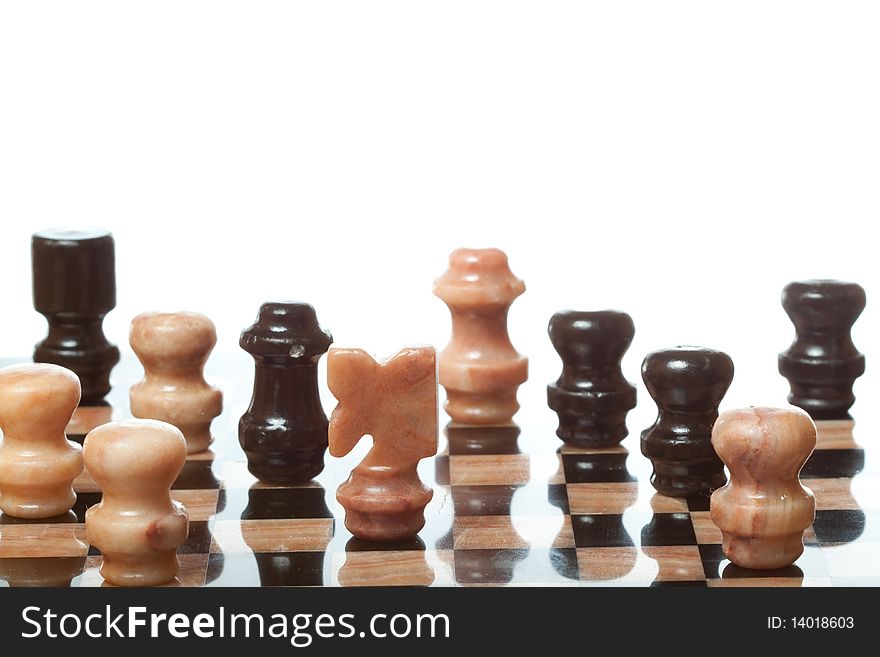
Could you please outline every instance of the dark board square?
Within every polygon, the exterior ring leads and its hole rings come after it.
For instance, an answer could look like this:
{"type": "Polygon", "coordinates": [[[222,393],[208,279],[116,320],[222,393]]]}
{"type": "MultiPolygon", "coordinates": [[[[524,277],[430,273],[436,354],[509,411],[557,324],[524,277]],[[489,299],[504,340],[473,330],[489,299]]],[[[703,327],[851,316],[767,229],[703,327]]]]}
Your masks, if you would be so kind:
{"type": "Polygon", "coordinates": [[[422,551],[426,550],[426,544],[418,535],[410,539],[398,541],[389,541],[381,542],[364,540],[353,537],[348,540],[345,546],[345,552],[364,552],[387,551],[422,551]]]}
{"type": "Polygon", "coordinates": [[[813,526],[814,532],[819,543],[825,545],[848,543],[860,539],[872,542],[880,542],[880,511],[864,511],[860,509],[846,510],[817,510],[813,526]]]}
{"type": "Polygon", "coordinates": [[[566,483],[632,482],[637,480],[627,469],[627,459],[629,455],[627,452],[600,452],[602,453],[570,454],[562,454],[562,459],[565,478],[566,483]]]}
{"type": "Polygon", "coordinates": [[[697,540],[692,522],[689,513],[654,513],[648,523],[641,530],[641,546],[676,546],[697,545],[697,540]]]}
{"type": "Polygon", "coordinates": [[[547,497],[550,504],[560,509],[563,514],[569,514],[570,510],[566,485],[562,484],[552,484],[547,486],[547,497]]]}
{"type": "Polygon", "coordinates": [[[472,486],[452,486],[451,491],[456,516],[509,515],[513,495],[518,486],[510,486],[474,485],[472,486]]]}
{"type": "Polygon", "coordinates": [[[223,509],[215,516],[219,519],[239,518],[245,520],[308,518],[333,518],[332,513],[326,503],[326,490],[322,487],[303,487],[299,488],[252,488],[248,490],[236,490],[220,489],[219,495],[218,509],[223,509]]]}
{"type": "Polygon", "coordinates": [[[704,570],[705,576],[710,579],[719,579],[721,575],[719,568],[721,563],[726,560],[721,544],[700,544],[698,547],[704,570]]]}
{"type": "Polygon", "coordinates": [[[210,551],[212,540],[212,535],[208,521],[190,521],[189,526],[189,533],[186,542],[180,547],[179,554],[206,554],[210,551]]]}
{"type": "Polygon", "coordinates": [[[511,515],[512,508],[519,515],[543,515],[561,512],[565,514],[569,512],[567,493],[565,486],[561,484],[547,485],[536,482],[525,485],[458,485],[450,487],[456,516],[468,516],[511,515]]]}
{"type": "Polygon", "coordinates": [[[578,577],[577,557],[574,548],[523,549],[480,549],[456,550],[454,554],[454,565],[456,581],[463,584],[526,584],[549,583],[565,581],[576,581],[578,577]]]}
{"type": "Polygon", "coordinates": [[[688,510],[692,512],[701,512],[710,510],[710,495],[690,495],[686,499],[688,510]]]}
{"type": "MultiPolygon", "coordinates": [[[[450,464],[449,457],[445,455],[441,455],[439,456],[435,456],[432,465],[430,459],[423,460],[420,465],[423,463],[433,467],[433,477],[437,484],[445,486],[450,485],[450,464]]],[[[426,476],[425,479],[430,480],[426,476]]]]}
{"type": "Polygon", "coordinates": [[[800,474],[801,478],[841,478],[852,477],[861,472],[865,466],[865,454],[863,448],[855,449],[827,449],[815,450],[802,469],[800,474]]]}
{"type": "Polygon", "coordinates": [[[553,548],[548,551],[549,560],[555,572],[563,577],[570,580],[579,580],[579,571],[576,550],[571,548],[553,548]]]}
{"type": "Polygon", "coordinates": [[[214,475],[212,466],[214,461],[208,460],[187,460],[172,487],[175,490],[197,490],[210,489],[212,490],[221,488],[221,482],[214,475]]]}
{"type": "Polygon", "coordinates": [[[88,508],[100,502],[103,494],[99,492],[85,492],[83,493],[78,493],[77,498],[72,510],[76,515],[80,523],[85,523],[85,514],[88,508]]]}
{"type": "Polygon", "coordinates": [[[465,550],[457,550],[454,554],[454,568],[456,582],[470,584],[503,584],[510,583],[513,577],[513,571],[517,564],[528,556],[529,549],[465,550]]]}
{"type": "Polygon", "coordinates": [[[324,569],[325,552],[280,552],[273,553],[237,554],[233,555],[213,554],[209,556],[206,581],[208,586],[325,586],[324,569]]]}
{"type": "Polygon", "coordinates": [[[571,520],[575,543],[576,547],[622,547],[633,546],[634,542],[623,525],[623,516],[619,514],[590,514],[588,515],[572,515],[571,520]]]}

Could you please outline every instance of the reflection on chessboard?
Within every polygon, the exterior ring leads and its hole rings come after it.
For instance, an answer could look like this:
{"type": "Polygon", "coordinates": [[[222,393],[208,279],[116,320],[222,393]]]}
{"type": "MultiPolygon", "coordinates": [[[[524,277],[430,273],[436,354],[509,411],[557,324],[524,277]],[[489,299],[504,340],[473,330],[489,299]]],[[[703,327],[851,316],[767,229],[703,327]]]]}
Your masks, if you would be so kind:
{"type": "MultiPolygon", "coordinates": [[[[316,480],[302,485],[266,485],[252,478],[236,440],[235,417],[248,393],[243,388],[217,426],[217,440],[209,452],[190,456],[173,487],[173,497],[186,505],[191,515],[190,535],[180,551],[182,568],[176,586],[530,585],[599,586],[880,585],[880,488],[877,468],[854,439],[852,421],[821,421],[818,448],[803,469],[803,480],[815,493],[818,505],[815,524],[805,534],[806,550],[793,566],[777,571],[751,571],[731,565],[721,552],[720,533],[711,521],[707,497],[671,498],[657,494],[649,484],[650,462],[631,450],[632,436],[619,447],[595,449],[560,446],[552,434],[511,425],[500,427],[467,427],[451,424],[444,429],[440,455],[420,464],[420,475],[436,492],[426,511],[427,524],[417,538],[395,544],[371,543],[352,538],[341,522],[342,512],[334,497],[335,487],[349,475],[350,462],[328,458],[327,468],[316,480]]],[[[8,585],[101,586],[99,553],[85,543],[84,511],[101,499],[95,482],[86,472],[75,481],[79,501],[68,515],[50,520],[26,521],[0,515],[0,581],[8,585]]],[[[74,425],[81,433],[85,417],[125,416],[125,403],[97,409],[81,409],[74,425]]]]}

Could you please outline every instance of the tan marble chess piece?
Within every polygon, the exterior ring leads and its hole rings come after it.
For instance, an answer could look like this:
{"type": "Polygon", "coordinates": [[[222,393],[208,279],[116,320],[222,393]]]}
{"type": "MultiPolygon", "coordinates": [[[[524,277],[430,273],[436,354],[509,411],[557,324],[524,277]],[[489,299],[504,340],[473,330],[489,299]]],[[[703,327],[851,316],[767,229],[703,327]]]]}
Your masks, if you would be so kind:
{"type": "Polygon", "coordinates": [[[84,443],[84,457],[86,466],[103,491],[102,501],[85,512],[86,536],[89,543],[99,549],[104,557],[100,573],[108,583],[123,586],[148,586],[174,581],[179,569],[177,550],[188,536],[188,514],[183,505],[171,499],[170,488],[186,461],[186,442],[180,430],[168,423],[152,420],[129,420],[102,425],[88,434],[84,443]]]}
{"type": "Polygon", "coordinates": [[[508,311],[513,301],[525,291],[525,284],[511,272],[506,254],[498,249],[461,249],[450,254],[448,270],[434,282],[433,292],[447,304],[452,316],[452,336],[448,346],[439,354],[439,382],[447,390],[445,409],[455,422],[476,425],[494,425],[508,423],[519,408],[516,395],[518,387],[528,379],[528,359],[515,350],[508,335],[507,322],[508,311]]]}
{"type": "Polygon", "coordinates": [[[374,444],[366,456],[337,491],[337,499],[346,510],[345,525],[355,537],[372,541],[391,541],[412,538],[425,525],[424,510],[434,492],[422,483],[417,473],[417,462],[436,453],[438,444],[436,354],[432,347],[404,348],[386,362],[379,363],[363,350],[331,348],[328,357],[328,386],[338,401],[329,423],[329,451],[332,456],[341,457],[349,453],[365,434],[372,436],[374,444]]]}
{"type": "Polygon", "coordinates": [[[130,403],[132,415],[139,418],[160,420],[174,425],[182,431],[186,440],[188,454],[207,450],[212,441],[210,427],[212,420],[222,412],[222,392],[205,381],[203,371],[206,362],[216,343],[216,330],[210,319],[201,314],[189,312],[159,313],[149,312],[136,316],[130,326],[130,344],[145,369],[144,379],[130,389],[130,403]]]}
{"type": "Polygon", "coordinates": [[[813,523],[816,503],[812,491],[800,484],[799,472],[815,447],[817,438],[816,426],[805,411],[792,406],[785,408],[752,407],[727,411],[721,414],[714,425],[711,441],[717,453],[730,471],[730,482],[713,493],[710,506],[712,520],[722,532],[724,554],[737,566],[754,569],[773,569],[787,567],[796,561],[804,551],[803,532],[813,523]]]}
{"type": "Polygon", "coordinates": [[[20,518],[48,518],[67,513],[77,500],[72,485],[73,481],[83,470],[82,447],[66,439],[65,430],[80,400],[81,388],[77,375],[65,368],[52,364],[34,363],[7,367],[0,370],[0,428],[4,432],[0,444],[0,510],[9,515],[20,518]]]}

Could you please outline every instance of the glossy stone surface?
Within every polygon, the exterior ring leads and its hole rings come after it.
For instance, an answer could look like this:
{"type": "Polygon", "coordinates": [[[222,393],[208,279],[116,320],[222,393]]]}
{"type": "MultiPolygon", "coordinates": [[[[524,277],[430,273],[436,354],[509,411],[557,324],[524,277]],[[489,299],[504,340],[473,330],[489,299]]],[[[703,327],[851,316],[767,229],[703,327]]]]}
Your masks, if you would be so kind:
{"type": "Polygon", "coordinates": [[[89,508],[85,516],[86,534],[89,543],[102,552],[101,574],[106,582],[121,586],[147,586],[163,584],[175,579],[179,569],[177,548],[186,541],[189,528],[189,517],[184,506],[171,498],[170,489],[186,462],[186,442],[180,430],[170,424],[154,420],[128,420],[106,424],[91,431],[85,439],[83,453],[86,467],[103,492],[101,502],[89,508]]]}
{"type": "Polygon", "coordinates": [[[784,408],[751,407],[725,411],[718,419],[712,432],[712,443],[731,473],[731,483],[713,493],[711,500],[711,518],[722,533],[724,554],[735,564],[749,569],[771,569],[788,567],[804,552],[803,534],[814,522],[816,502],[812,491],[800,484],[799,473],[816,446],[817,438],[816,427],[806,412],[796,407],[784,408]]]}
{"type": "Polygon", "coordinates": [[[319,474],[324,466],[324,456],[328,443],[327,431],[328,422],[319,397],[317,363],[332,343],[332,335],[320,327],[313,307],[306,303],[270,302],[262,305],[255,323],[241,334],[240,346],[255,359],[255,372],[253,392],[249,407],[239,421],[239,441],[248,459],[249,470],[262,481],[280,483],[299,483],[308,481],[319,474]]]}
{"type": "Polygon", "coordinates": [[[121,357],[118,348],[107,341],[102,328],[103,317],[116,307],[115,253],[113,236],[103,229],[71,229],[59,228],[40,231],[32,236],[33,307],[47,319],[49,326],[48,336],[37,344],[33,356],[34,361],[61,365],[76,373],[81,383],[83,405],[98,403],[110,391],[110,373],[121,357]]]}
{"type": "MultiPolygon", "coordinates": [[[[818,421],[819,445],[801,472],[802,483],[817,496],[816,521],[804,534],[805,551],[793,565],[783,569],[755,570],[732,565],[722,550],[722,534],[711,520],[708,496],[669,497],[657,494],[649,482],[653,464],[639,453],[639,432],[631,432],[618,447],[584,448],[561,444],[554,436],[557,418],[546,406],[546,385],[524,385],[518,393],[523,406],[515,424],[489,427],[450,425],[441,430],[438,455],[419,461],[418,476],[434,493],[424,512],[426,523],[414,539],[385,542],[356,540],[344,524],[345,513],[334,495],[372,445],[367,436],[344,458],[327,458],[324,470],[312,481],[296,484],[266,484],[253,477],[238,441],[238,422],[252,395],[251,361],[241,353],[216,352],[210,359],[211,380],[224,391],[224,412],[211,424],[215,440],[210,450],[189,456],[170,493],[190,514],[190,534],[179,550],[180,572],[170,586],[347,586],[352,585],[511,586],[686,586],[690,587],[876,585],[880,582],[880,560],[876,559],[880,530],[880,454],[875,436],[880,435],[880,416],[870,406],[878,380],[871,369],[859,383],[863,391],[852,410],[859,420],[818,421]]],[[[101,556],[95,547],[88,551],[83,523],[87,509],[102,499],[99,486],[86,470],[73,483],[79,496],[69,519],[22,520],[0,513],[0,586],[24,584],[102,586],[101,556]],[[39,560],[39,568],[29,568],[23,559],[39,560]]],[[[756,375],[746,390],[751,397],[784,401],[780,380],[747,334],[728,345],[740,355],[737,368],[756,375]]],[[[114,373],[115,385],[108,398],[111,407],[90,408],[89,423],[128,417],[128,387],[139,380],[143,371],[133,355],[126,355],[114,373]]],[[[558,356],[537,330],[533,362],[543,373],[558,369],[558,356]]],[[[628,417],[647,427],[657,410],[647,393],[628,417]]],[[[318,377],[323,400],[332,400],[323,377],[318,377]]],[[[77,423],[76,434],[88,424],[77,423]]]]}
{"type": "Polygon", "coordinates": [[[149,312],[136,316],[131,324],[129,337],[131,346],[144,368],[144,379],[130,388],[130,405],[133,416],[139,418],[160,420],[174,425],[184,433],[189,454],[207,450],[213,440],[210,429],[212,420],[222,412],[222,392],[205,381],[203,372],[205,364],[216,343],[216,332],[213,322],[204,315],[190,312],[159,313],[149,312]]]}
{"type": "Polygon", "coordinates": [[[808,280],[789,283],[782,292],[782,305],[796,329],[796,337],[790,347],[779,355],[778,362],[779,371],[789,382],[791,390],[788,399],[789,403],[804,409],[815,419],[848,419],[850,408],[856,400],[853,391],[854,381],[865,373],[865,358],[854,345],[850,333],[852,327],[866,306],[866,292],[859,284],[830,280],[808,280]]]}
{"type": "Polygon", "coordinates": [[[342,457],[349,453],[365,434],[372,436],[374,446],[337,491],[337,499],[346,511],[345,526],[357,538],[370,541],[398,541],[413,537],[425,525],[424,510],[434,492],[422,483],[417,472],[418,461],[436,454],[438,441],[436,354],[433,347],[405,348],[381,364],[361,349],[331,349],[328,358],[328,386],[339,402],[331,416],[329,434],[331,456],[342,457]]]}
{"type": "Polygon", "coordinates": [[[726,482],[722,463],[711,445],[711,431],[718,414],[718,408],[733,379],[734,366],[729,356],[719,351],[697,347],[677,347],[653,352],[647,355],[642,366],[642,376],[649,393],[658,406],[658,415],[653,425],[641,433],[641,452],[652,461],[653,469],[651,482],[658,491],[667,496],[707,495],[726,482]]]}
{"type": "Polygon", "coordinates": [[[550,319],[548,331],[552,344],[564,363],[561,376],[547,387],[548,405],[558,414],[559,424],[556,432],[558,437],[568,444],[585,447],[608,447],[618,444],[627,435],[626,414],[636,406],[636,387],[624,378],[621,368],[621,360],[633,340],[635,329],[632,319],[628,314],[616,311],[600,311],[590,312],[569,310],[556,313],[550,319]]]}
{"type": "Polygon", "coordinates": [[[452,335],[449,344],[439,355],[439,382],[446,389],[447,399],[444,408],[454,421],[464,424],[483,425],[503,424],[510,421],[519,408],[516,389],[528,379],[528,359],[516,351],[511,343],[507,328],[508,311],[513,301],[525,291],[525,284],[510,271],[507,254],[497,249],[471,249],[461,248],[450,254],[448,270],[434,282],[433,292],[447,304],[452,316],[452,335]]]}
{"type": "Polygon", "coordinates": [[[0,510],[12,516],[22,518],[47,518],[67,513],[77,499],[71,484],[84,468],[80,446],[66,439],[65,430],[80,400],[80,384],[76,374],[55,364],[36,364],[12,365],[0,370],[0,427],[4,435],[0,439],[0,510]]]}

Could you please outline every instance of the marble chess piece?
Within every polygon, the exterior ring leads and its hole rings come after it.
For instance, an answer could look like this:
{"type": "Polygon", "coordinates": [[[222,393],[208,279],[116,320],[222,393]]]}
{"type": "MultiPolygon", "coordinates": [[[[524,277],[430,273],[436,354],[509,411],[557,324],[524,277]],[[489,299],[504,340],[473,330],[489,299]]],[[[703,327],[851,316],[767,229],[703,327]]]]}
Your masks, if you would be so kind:
{"type": "Polygon", "coordinates": [[[101,574],[108,583],[123,586],[147,586],[163,584],[174,580],[179,570],[177,551],[188,535],[188,514],[182,504],[171,499],[170,489],[186,461],[186,442],[180,430],[170,424],[154,420],[129,420],[102,425],[88,433],[84,443],[85,465],[103,491],[101,502],[88,509],[85,520],[87,541],[103,553],[101,574]]]}
{"type": "Polygon", "coordinates": [[[83,470],[82,447],[66,439],[65,430],[80,400],[80,381],[72,371],[57,365],[42,363],[7,366],[0,371],[0,428],[4,432],[0,444],[0,508],[6,514],[20,518],[47,518],[67,513],[77,500],[72,485],[73,481],[83,470]]]}

